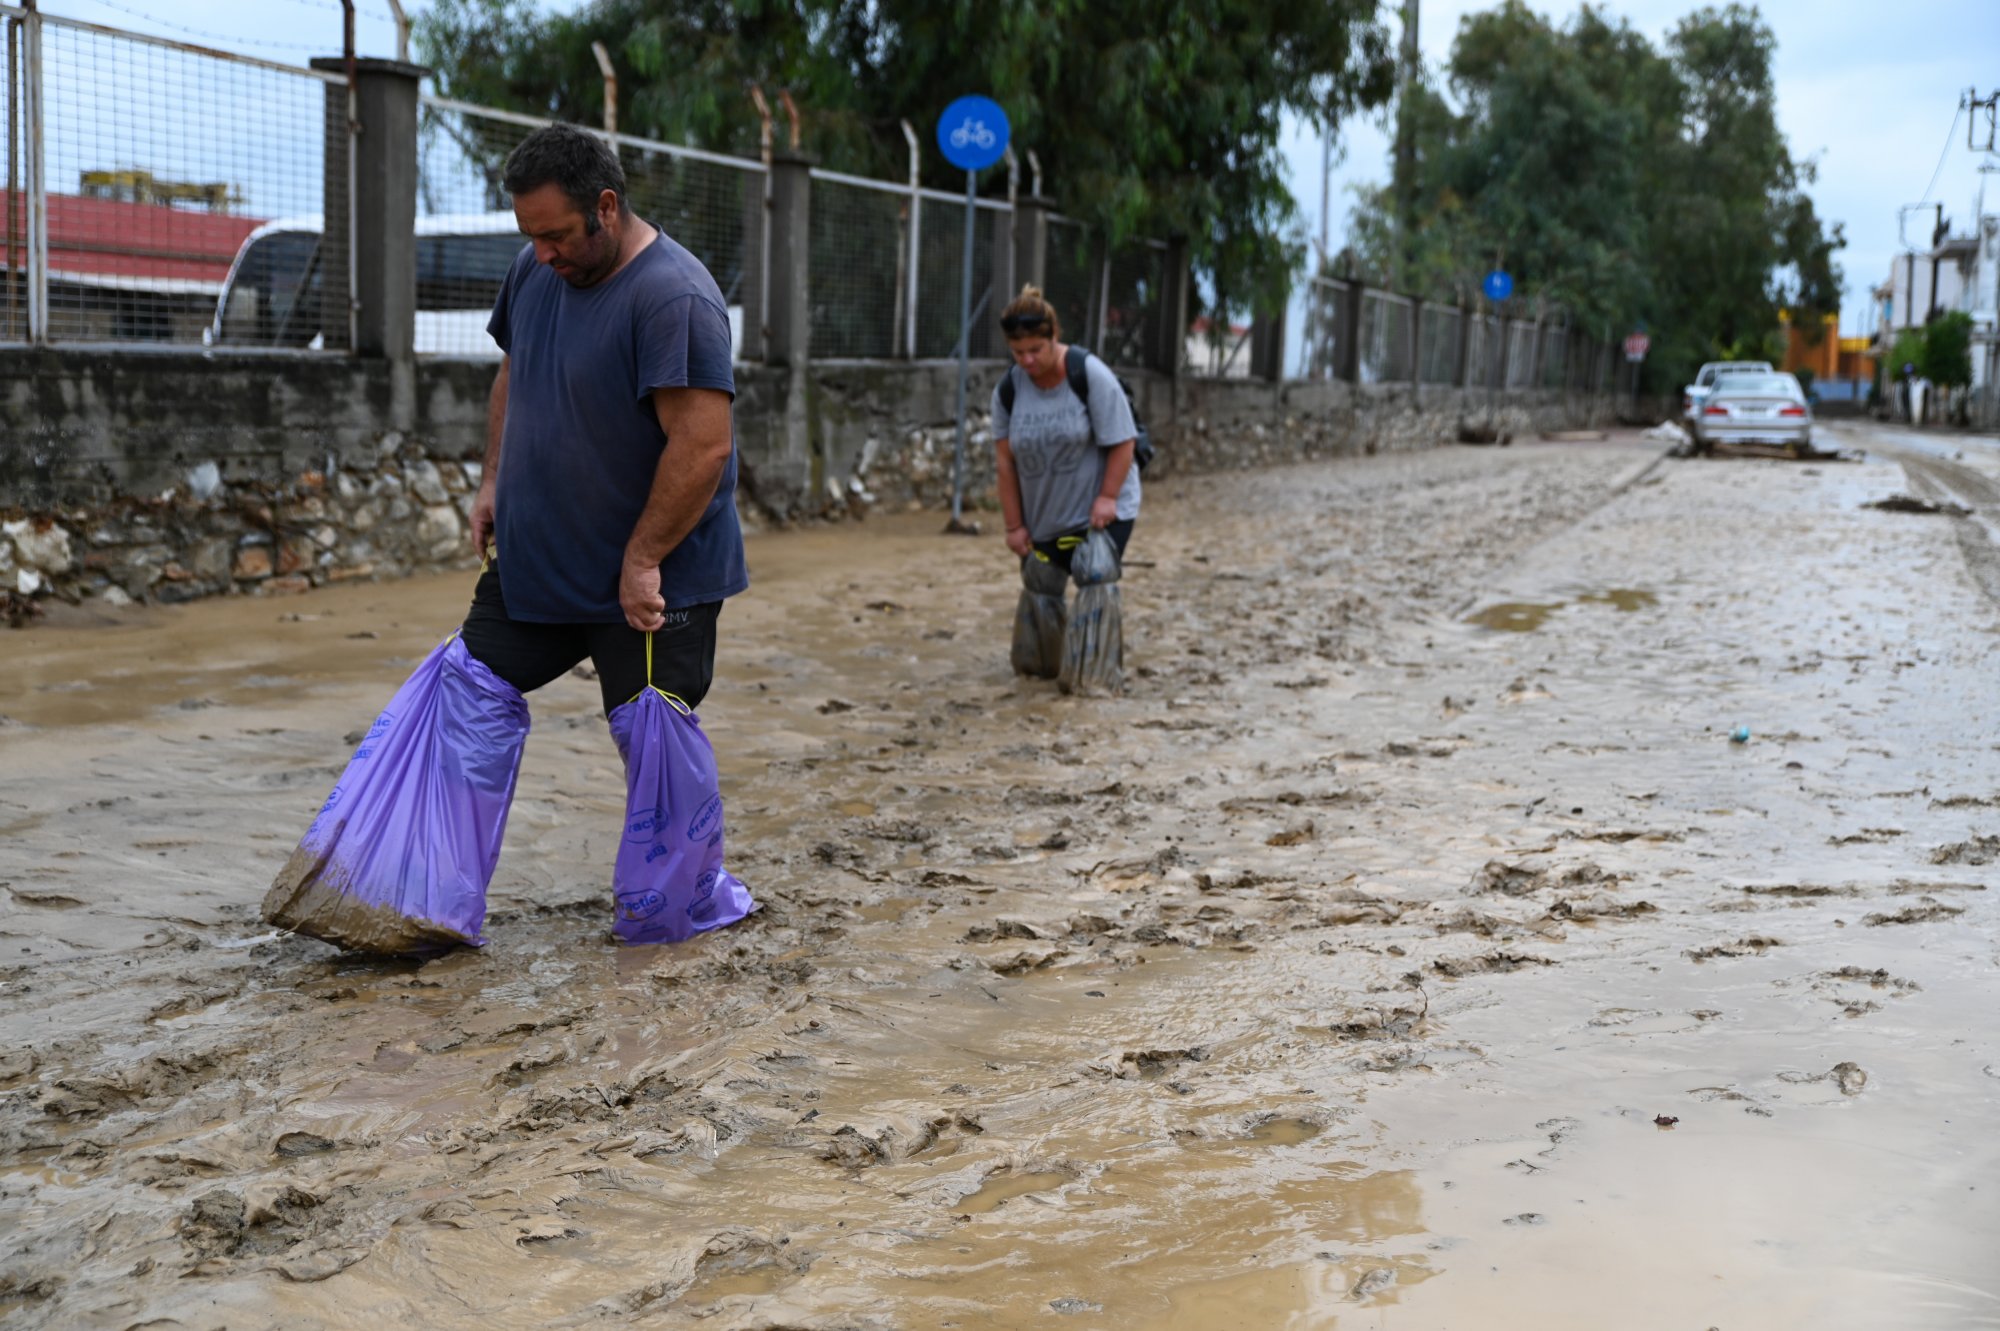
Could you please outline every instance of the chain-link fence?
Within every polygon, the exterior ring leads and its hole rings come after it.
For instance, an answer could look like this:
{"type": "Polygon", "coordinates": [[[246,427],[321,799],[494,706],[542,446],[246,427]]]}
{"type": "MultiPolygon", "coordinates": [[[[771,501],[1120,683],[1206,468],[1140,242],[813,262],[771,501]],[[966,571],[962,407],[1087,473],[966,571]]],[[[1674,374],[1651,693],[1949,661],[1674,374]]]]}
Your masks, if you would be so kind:
{"type": "Polygon", "coordinates": [[[1087,346],[1094,330],[1092,317],[1098,296],[1097,253],[1087,228],[1071,219],[1052,215],[1047,220],[1044,293],[1056,310],[1066,340],[1087,346]]]}
{"type": "MultiPolygon", "coordinates": [[[[810,354],[815,358],[891,357],[902,355],[909,344],[906,323],[911,303],[910,192],[874,182],[815,172],[809,219],[810,253],[810,354]]],[[[941,225],[936,211],[926,200],[917,219],[919,248],[933,229],[941,225]]]]}
{"type": "Polygon", "coordinates": [[[1411,323],[1413,304],[1410,298],[1371,288],[1363,293],[1359,333],[1359,381],[1365,383],[1385,383],[1408,382],[1412,377],[1411,323]]]}
{"type": "MultiPolygon", "coordinates": [[[[348,272],[344,191],[326,165],[349,146],[344,74],[210,52],[0,3],[8,66],[0,87],[6,178],[0,198],[0,340],[173,343],[303,350],[346,346],[346,328],[325,326],[348,272]]],[[[816,358],[948,357],[959,349],[966,201],[950,193],[814,169],[809,215],[809,353],[816,358]]],[[[1607,375],[1600,346],[1574,336],[1559,314],[1534,322],[1460,310],[1322,276],[1298,282],[1286,303],[1286,344],[1254,372],[1336,380],[1352,367],[1359,382],[1594,390],[1607,375]]],[[[498,356],[485,325],[507,270],[523,249],[502,180],[508,154],[546,119],[424,95],[419,101],[414,344],[419,355],[498,356]]],[[[1188,276],[1167,271],[1177,250],[1147,239],[1108,248],[1104,236],[1071,217],[1047,214],[1041,283],[1072,343],[1089,346],[1110,363],[1239,378],[1252,374],[1250,310],[1166,328],[1166,295],[1188,276]]],[[[762,162],[608,133],[624,165],[634,210],[704,262],[723,292],[740,355],[767,320],[768,174],[762,162]]],[[[982,198],[973,206],[973,355],[1001,354],[996,314],[1017,289],[1018,217],[1008,202],[982,198]]]]}
{"type": "MultiPolygon", "coordinates": [[[[548,120],[426,96],[420,106],[415,347],[418,353],[462,357],[498,356],[485,324],[509,268],[524,246],[503,183],[506,159],[520,141],[548,120]]],[[[743,346],[743,302],[761,258],[764,172],[761,162],[719,157],[631,136],[607,136],[619,155],[633,212],[698,257],[716,280],[728,307],[734,347],[743,346]]]]}
{"type": "Polygon", "coordinates": [[[1461,319],[1461,313],[1452,307],[1427,303],[1422,306],[1419,324],[1419,378],[1422,383],[1448,385],[1458,383],[1459,366],[1458,362],[1461,319]]]}
{"type": "Polygon", "coordinates": [[[343,133],[339,76],[248,58],[198,52],[170,42],[8,7],[0,9],[7,33],[6,283],[0,283],[0,336],[54,341],[195,344],[243,331],[294,336],[317,297],[312,248],[273,238],[289,227],[317,226],[329,116],[343,133]],[[30,322],[30,304],[40,299],[29,262],[31,238],[42,256],[47,301],[30,322]]]}
{"type": "MultiPolygon", "coordinates": [[[[927,190],[922,193],[922,221],[918,246],[915,356],[923,359],[957,356],[961,330],[961,306],[964,278],[966,207],[964,198],[927,190]]],[[[974,349],[983,349],[979,333],[999,315],[993,304],[997,241],[1005,241],[1005,207],[981,200],[974,211],[971,326],[975,332],[974,349]]]]}
{"type": "Polygon", "coordinates": [[[1109,261],[1103,314],[1098,332],[1097,352],[1106,362],[1115,366],[1139,366],[1150,359],[1150,343],[1156,334],[1156,323],[1162,311],[1167,251],[1163,244],[1141,240],[1114,254],[1109,261]]]}
{"type": "Polygon", "coordinates": [[[1538,367],[1540,386],[1544,388],[1560,388],[1564,382],[1565,356],[1567,345],[1567,328],[1559,324],[1544,326],[1542,330],[1538,367]]]}
{"type": "Polygon", "coordinates": [[[1294,353],[1287,360],[1287,373],[1294,377],[1327,380],[1338,378],[1342,371],[1342,338],[1348,303],[1353,299],[1348,283],[1321,277],[1309,277],[1294,291],[1291,315],[1293,326],[1299,330],[1294,353]]]}
{"type": "Polygon", "coordinates": [[[1504,387],[1511,389],[1523,389],[1532,385],[1536,370],[1535,355],[1538,339],[1538,327],[1535,323],[1515,321],[1509,324],[1507,330],[1508,340],[1504,387]]]}

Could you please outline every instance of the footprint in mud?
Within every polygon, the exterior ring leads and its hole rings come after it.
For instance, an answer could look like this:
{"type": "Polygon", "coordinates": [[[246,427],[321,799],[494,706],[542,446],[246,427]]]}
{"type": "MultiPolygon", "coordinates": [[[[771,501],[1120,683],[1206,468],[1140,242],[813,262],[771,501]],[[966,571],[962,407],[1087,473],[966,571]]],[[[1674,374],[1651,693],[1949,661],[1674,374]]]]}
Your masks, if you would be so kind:
{"type": "Polygon", "coordinates": [[[1770,937],[1751,935],[1729,944],[1719,944],[1685,950],[1684,955],[1697,963],[1713,959],[1730,959],[1762,954],[1771,948],[1783,946],[1782,941],[1770,937]]]}
{"type": "Polygon", "coordinates": [[[1205,1046],[1191,1046],[1183,1048],[1127,1051],[1112,1063],[1095,1065],[1119,1079],[1136,1079],[1155,1080],[1168,1076],[1183,1064],[1207,1062],[1212,1055],[1205,1046]]]}
{"type": "Polygon", "coordinates": [[[1781,884],[1757,884],[1743,885],[1738,889],[1746,895],[1796,901],[1855,895],[1854,889],[1812,884],[1785,883],[1781,884]]]}
{"type": "Polygon", "coordinates": [[[731,1296],[768,1296],[805,1273],[812,1262],[812,1254],[796,1255],[791,1250],[791,1239],[783,1235],[774,1240],[750,1230],[726,1230],[712,1237],[695,1264],[695,1276],[678,1301],[692,1305],[711,1304],[731,1296]]]}
{"type": "Polygon", "coordinates": [[[1056,1191],[1074,1181],[1073,1173],[1060,1170],[1018,1171],[1007,1169],[988,1174],[977,1189],[961,1198],[953,1213],[966,1216],[991,1213],[1016,1198],[1056,1191]]]}
{"type": "Polygon", "coordinates": [[[1930,856],[1930,862],[1937,865],[1956,864],[1983,866],[2000,862],[2000,835],[1979,835],[1967,841],[1953,843],[1936,848],[1930,856]]]}
{"type": "Polygon", "coordinates": [[[1791,1071],[1777,1073],[1778,1080],[1795,1085],[1805,1085],[1817,1083],[1829,1083],[1836,1087],[1842,1096],[1851,1098],[1860,1095],[1867,1085],[1868,1074],[1853,1061],[1843,1061],[1827,1071],[1818,1073],[1807,1073],[1791,1071]]]}
{"type": "Polygon", "coordinates": [[[1264,1116],[1252,1124],[1239,1140],[1253,1144],[1286,1146],[1303,1144],[1324,1133],[1324,1125],[1306,1118],[1273,1114],[1264,1116]]]}
{"type": "Polygon", "coordinates": [[[911,1159],[935,1147],[952,1132],[976,1136],[985,1130],[977,1117],[963,1113],[940,1113],[922,1121],[898,1117],[868,1132],[847,1123],[817,1142],[813,1149],[818,1158],[852,1170],[911,1159]]]}
{"type": "Polygon", "coordinates": [[[1486,954],[1462,958],[1441,958],[1431,963],[1430,970],[1448,978],[1462,978],[1483,974],[1511,972],[1530,968],[1551,966],[1555,964],[1552,959],[1514,952],[1497,951],[1486,954]]]}
{"type": "Polygon", "coordinates": [[[1819,978],[1836,981],[1843,981],[1866,984],[1877,990],[1891,990],[1900,993],[1921,992],[1921,986],[1916,982],[1895,977],[1883,968],[1871,970],[1856,966],[1847,966],[1834,970],[1821,972],[1819,978]]]}
{"type": "Polygon", "coordinates": [[[1863,924],[1874,927],[1932,922],[1951,918],[1964,913],[1964,909],[1927,899],[1923,902],[1902,908],[1892,912],[1875,912],[1864,917],[1863,924]]]}
{"type": "Polygon", "coordinates": [[[1720,1086],[1695,1087],[1687,1093],[1703,1103],[1726,1102],[1741,1104],[1746,1113],[1760,1117],[1773,1117],[1773,1111],[1759,1103],[1752,1097],[1732,1087],[1720,1086]]]}
{"type": "Polygon", "coordinates": [[[1048,1306],[1055,1312],[1066,1315],[1090,1312],[1101,1312],[1104,1305],[1073,1296],[1067,1296],[1050,1301],[1048,1306]]]}

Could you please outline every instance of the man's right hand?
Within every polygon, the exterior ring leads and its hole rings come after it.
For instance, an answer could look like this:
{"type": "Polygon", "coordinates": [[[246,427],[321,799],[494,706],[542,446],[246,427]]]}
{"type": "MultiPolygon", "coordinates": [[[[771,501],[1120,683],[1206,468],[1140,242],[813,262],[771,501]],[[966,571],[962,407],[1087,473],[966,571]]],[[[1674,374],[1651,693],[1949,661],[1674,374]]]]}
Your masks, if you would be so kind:
{"type": "Polygon", "coordinates": [[[1008,548],[1019,558],[1027,558],[1032,548],[1032,541],[1028,529],[1024,526],[1010,528],[1006,531],[1005,540],[1008,548]]]}
{"type": "Polygon", "coordinates": [[[495,482],[490,476],[482,480],[470,512],[471,538],[475,554],[483,560],[487,558],[495,525],[496,505],[495,501],[496,487],[495,482]]]}

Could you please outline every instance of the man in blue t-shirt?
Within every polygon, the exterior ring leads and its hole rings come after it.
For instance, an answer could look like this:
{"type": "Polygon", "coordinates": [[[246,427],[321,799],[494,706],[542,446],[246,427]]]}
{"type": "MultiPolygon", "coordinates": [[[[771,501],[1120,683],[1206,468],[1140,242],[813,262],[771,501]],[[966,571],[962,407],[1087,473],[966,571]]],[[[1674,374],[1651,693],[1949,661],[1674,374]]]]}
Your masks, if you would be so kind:
{"type": "Polygon", "coordinates": [[[749,585],[734,500],[737,468],[732,419],[732,348],[726,304],[713,278],[693,254],[631,211],[618,158],[601,139],[560,123],[532,133],[508,157],[503,182],[528,241],[507,275],[487,328],[506,355],[490,396],[484,476],[471,512],[472,542],[482,557],[493,551],[461,633],[469,653],[524,694],[557,678],[588,656],[595,665],[607,713],[653,684],[696,708],[711,685],[720,602],[749,585]]]}

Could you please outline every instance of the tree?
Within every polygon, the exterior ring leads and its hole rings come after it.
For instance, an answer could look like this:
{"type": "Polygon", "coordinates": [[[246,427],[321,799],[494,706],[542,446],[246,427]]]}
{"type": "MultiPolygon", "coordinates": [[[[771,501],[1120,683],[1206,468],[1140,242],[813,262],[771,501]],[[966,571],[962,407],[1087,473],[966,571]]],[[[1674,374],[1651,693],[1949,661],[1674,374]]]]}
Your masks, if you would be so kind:
{"type": "Polygon", "coordinates": [[[802,112],[803,146],[831,168],[894,179],[905,172],[904,118],[919,128],[926,178],[941,182],[954,176],[935,149],[929,129],[954,94],[983,90],[1007,107],[1017,143],[1035,148],[1061,207],[1120,243],[1136,234],[1185,234],[1194,260],[1225,298],[1282,289],[1302,251],[1278,145],[1282,113],[1290,111],[1323,128],[1388,99],[1394,85],[1388,40],[1373,0],[1049,0],[1034,5],[977,0],[602,0],[570,15],[542,16],[527,0],[441,0],[418,20],[418,48],[449,95],[490,105],[594,123],[601,111],[600,80],[589,47],[594,37],[607,43],[620,76],[620,125],[639,135],[737,153],[755,152],[759,127],[746,85],[790,90],[802,112]]]}
{"type": "MultiPolygon", "coordinates": [[[[1656,385],[1680,383],[1699,361],[1730,353],[1764,355],[1786,306],[1812,325],[1839,305],[1841,229],[1824,227],[1803,187],[1813,180],[1813,164],[1794,162],[1776,125],[1771,70],[1774,37],[1755,11],[1738,5],[1702,9],[1683,20],[1662,48],[1590,4],[1560,27],[1514,0],[1498,7],[1463,19],[1446,72],[1449,92],[1426,87],[1404,109],[1422,128],[1410,191],[1416,202],[1407,286],[1448,299],[1468,296],[1486,268],[1505,266],[1523,291],[1561,305],[1574,323],[1606,336],[1643,321],[1654,335],[1646,370],[1656,385]]],[[[1363,194],[1353,222],[1357,248],[1377,274],[1388,271],[1396,229],[1389,211],[1400,182],[1363,194]]]]}
{"type": "Polygon", "coordinates": [[[1961,309],[1940,314],[1922,329],[1921,343],[1914,357],[1920,375],[1938,386],[1947,388],[1970,385],[1972,377],[1970,346],[1972,323],[1970,314],[1961,309]]]}

